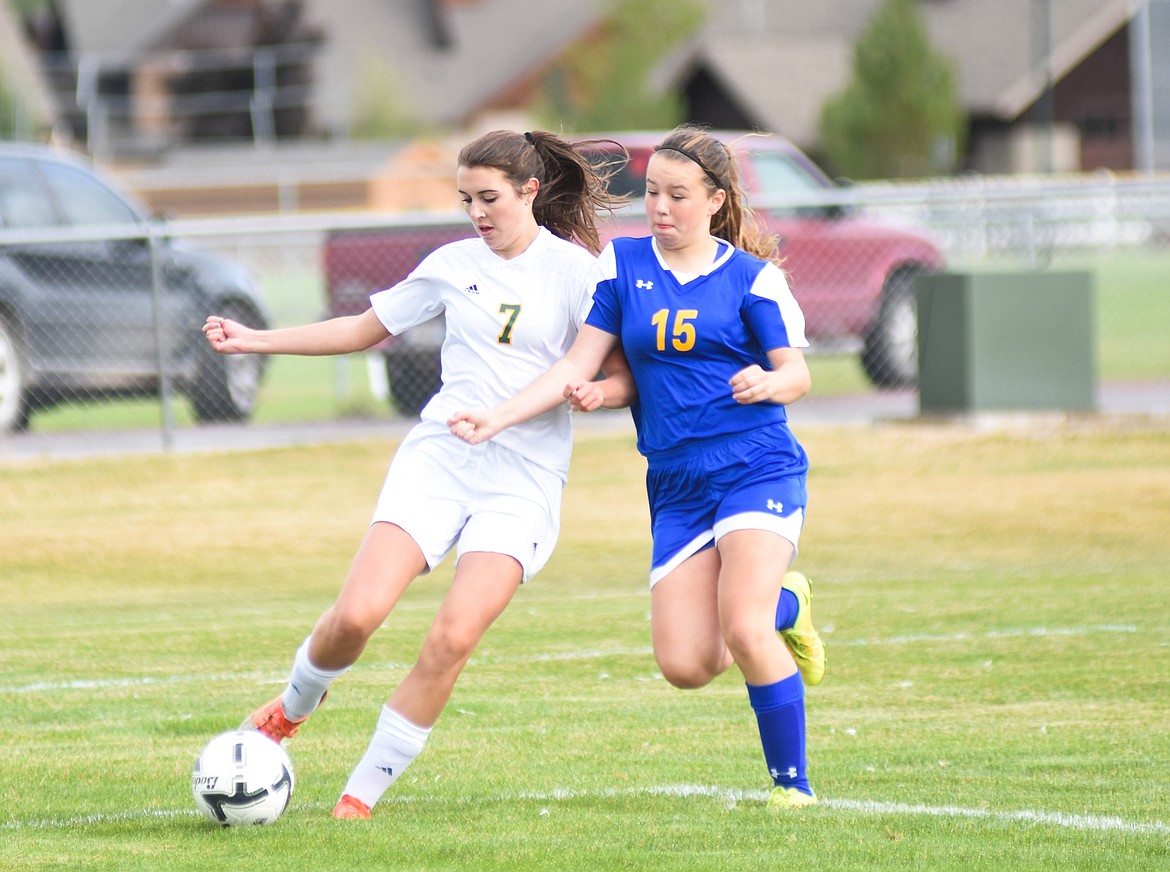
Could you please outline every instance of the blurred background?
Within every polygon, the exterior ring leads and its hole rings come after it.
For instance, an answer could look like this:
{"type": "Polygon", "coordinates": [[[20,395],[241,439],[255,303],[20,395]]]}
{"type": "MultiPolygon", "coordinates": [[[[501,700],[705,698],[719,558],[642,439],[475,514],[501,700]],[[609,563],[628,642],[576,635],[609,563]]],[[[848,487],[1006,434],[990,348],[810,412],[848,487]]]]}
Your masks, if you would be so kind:
{"type": "MultiPolygon", "coordinates": [[[[1024,371],[1060,368],[1023,400],[996,389],[989,405],[1036,406],[1144,414],[1170,411],[1170,0],[359,0],[0,0],[0,435],[0,444],[39,433],[157,429],[164,435],[206,425],[411,419],[437,386],[441,322],[424,325],[368,355],[341,360],[225,359],[208,354],[198,329],[212,311],[256,324],[290,325],[363,308],[369,293],[394,283],[442,241],[471,233],[453,190],[459,146],[490,128],[539,129],[619,140],[634,156],[623,181],[634,202],[607,233],[646,235],[638,204],[640,151],[683,120],[708,125],[735,148],[760,218],[779,234],[791,284],[809,319],[815,394],[844,401],[892,396],[913,409],[920,383],[920,275],[993,276],[1000,291],[1024,298],[1036,274],[1071,276],[1092,294],[1049,297],[1015,315],[999,346],[1024,371]],[[1062,390],[1061,373],[1087,384],[1088,401],[1062,390]],[[1034,337],[1039,361],[1011,357],[1034,337]]],[[[947,370],[969,374],[984,365],[962,346],[969,331],[996,331],[995,321],[973,316],[970,324],[939,329],[947,370]]]]}

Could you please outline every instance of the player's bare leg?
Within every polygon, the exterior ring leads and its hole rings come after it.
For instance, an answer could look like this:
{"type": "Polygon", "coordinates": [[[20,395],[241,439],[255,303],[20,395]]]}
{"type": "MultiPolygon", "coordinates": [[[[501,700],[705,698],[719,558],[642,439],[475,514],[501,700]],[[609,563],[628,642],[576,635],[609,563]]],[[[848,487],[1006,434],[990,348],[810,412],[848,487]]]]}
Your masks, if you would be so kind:
{"type": "Polygon", "coordinates": [[[343,795],[334,810],[335,818],[368,818],[370,809],[421,751],[427,737],[449,699],[459,675],[485,633],[510,602],[521,582],[521,567],[513,558],[489,552],[470,552],[461,556],[452,585],[432,624],[415,665],[383,709],[367,751],[350,776],[343,795]]]}
{"type": "Polygon", "coordinates": [[[371,525],[353,561],[345,583],[335,603],[319,619],[312,635],[309,652],[312,662],[324,669],[342,669],[356,662],[372,635],[384,622],[410,583],[427,568],[424,556],[412,537],[395,524],[380,522],[371,525]]]}
{"type": "Polygon", "coordinates": [[[761,530],[737,530],[722,536],[717,549],[721,558],[718,588],[718,608],[720,627],[724,639],[747,683],[755,685],[771,684],[797,672],[796,665],[788,648],[776,634],[774,623],[776,603],[780,596],[783,574],[777,567],[788,567],[793,554],[793,544],[774,533],[761,530]]]}
{"type": "Polygon", "coordinates": [[[425,559],[414,540],[398,526],[381,522],[371,525],[352,563],[345,583],[334,604],[319,619],[310,637],[297,652],[288,685],[282,694],[255,711],[244,722],[245,727],[254,727],[277,742],[294,736],[302,724],[324,699],[333,680],[356,662],[372,635],[384,622],[406,588],[426,567],[425,559]]]}
{"type": "Polygon", "coordinates": [[[689,558],[653,586],[651,593],[652,635],[655,658],[665,679],[675,687],[690,689],[703,687],[733,663],[719,625],[717,587],[720,568],[720,558],[717,549],[709,548],[689,558]]]}
{"type": "Polygon", "coordinates": [[[520,586],[522,569],[515,559],[498,553],[470,552],[460,558],[453,582],[432,624],[415,665],[390,698],[388,705],[415,723],[426,726],[434,725],[448,700],[460,673],[485,633],[507,606],[520,586]]]}

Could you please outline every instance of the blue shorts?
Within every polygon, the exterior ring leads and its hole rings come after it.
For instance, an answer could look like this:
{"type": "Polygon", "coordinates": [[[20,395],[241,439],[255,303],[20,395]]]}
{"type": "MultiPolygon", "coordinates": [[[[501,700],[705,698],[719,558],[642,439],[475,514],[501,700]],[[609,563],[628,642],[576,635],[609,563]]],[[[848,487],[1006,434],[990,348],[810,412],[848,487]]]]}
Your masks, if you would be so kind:
{"type": "Polygon", "coordinates": [[[703,441],[648,458],[647,489],[651,518],[653,545],[650,582],[651,586],[692,555],[715,544],[724,533],[741,529],[761,529],[775,532],[792,542],[795,554],[807,504],[807,455],[785,424],[773,424],[744,434],[703,441]]]}

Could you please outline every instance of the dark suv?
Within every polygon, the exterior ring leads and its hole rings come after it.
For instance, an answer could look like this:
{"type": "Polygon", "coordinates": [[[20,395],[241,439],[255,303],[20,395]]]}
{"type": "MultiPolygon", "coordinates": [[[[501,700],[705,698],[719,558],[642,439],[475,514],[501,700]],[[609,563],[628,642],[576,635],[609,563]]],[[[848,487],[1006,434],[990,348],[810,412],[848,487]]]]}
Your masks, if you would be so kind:
{"type": "Polygon", "coordinates": [[[118,396],[158,395],[160,388],[160,359],[175,388],[187,395],[199,422],[246,420],[251,416],[264,369],[263,355],[218,356],[212,352],[199,331],[205,317],[214,312],[260,328],[268,324],[266,308],[244,268],[156,236],[154,258],[145,214],[98,177],[86,164],[52,149],[30,145],[0,144],[0,432],[25,429],[31,412],[60,402],[118,396]]]}

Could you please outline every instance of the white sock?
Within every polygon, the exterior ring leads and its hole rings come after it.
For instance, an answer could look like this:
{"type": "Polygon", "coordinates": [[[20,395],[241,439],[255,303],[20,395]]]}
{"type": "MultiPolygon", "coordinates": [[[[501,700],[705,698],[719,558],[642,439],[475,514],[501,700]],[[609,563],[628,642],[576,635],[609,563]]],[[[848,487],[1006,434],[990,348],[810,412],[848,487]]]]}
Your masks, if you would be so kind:
{"type": "Polygon", "coordinates": [[[382,795],[401,775],[404,770],[421,752],[432,728],[415,725],[387,706],[383,706],[376,728],[367,750],[349,777],[344,792],[358,799],[371,809],[382,795]]]}
{"type": "Polygon", "coordinates": [[[308,637],[297,650],[287,686],[283,695],[283,703],[286,717],[293,721],[301,720],[315,711],[334,679],[346,671],[350,667],[344,667],[338,670],[325,670],[313,665],[309,659],[309,641],[308,637]]]}

